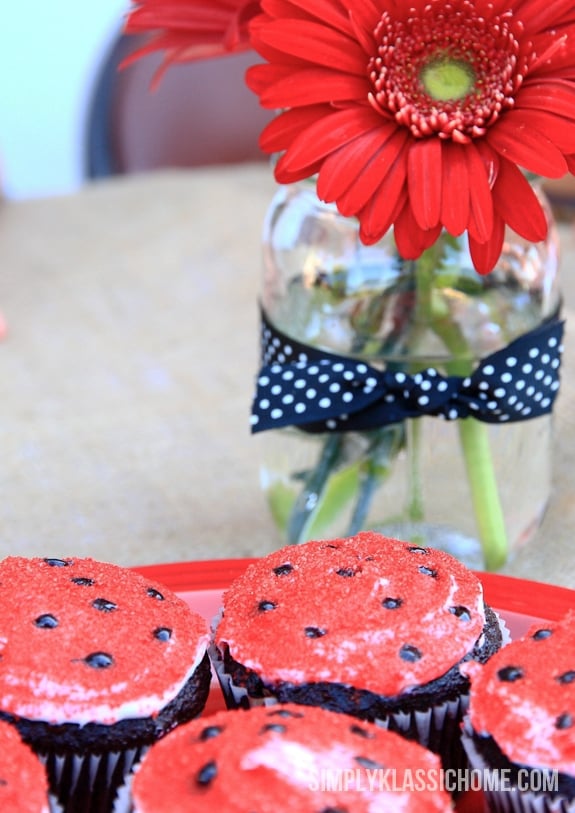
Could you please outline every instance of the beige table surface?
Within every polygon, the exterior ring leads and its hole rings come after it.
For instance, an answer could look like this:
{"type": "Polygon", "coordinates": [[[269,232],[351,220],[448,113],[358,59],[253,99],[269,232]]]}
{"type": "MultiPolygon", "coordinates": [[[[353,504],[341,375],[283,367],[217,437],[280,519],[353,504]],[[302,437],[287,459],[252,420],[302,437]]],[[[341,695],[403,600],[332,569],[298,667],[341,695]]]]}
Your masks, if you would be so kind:
{"type": "MultiPolygon", "coordinates": [[[[275,187],[266,164],[216,169],[166,172],[101,181],[72,196],[3,203],[0,207],[0,306],[10,327],[0,347],[0,555],[87,555],[128,565],[259,555],[279,545],[258,484],[256,439],[249,435],[249,410],[258,358],[257,294],[259,285],[261,220],[275,187]]],[[[569,328],[575,318],[575,230],[566,224],[562,229],[567,328],[563,383],[556,407],[555,491],[538,538],[503,572],[575,588],[575,341],[569,328]]]]}

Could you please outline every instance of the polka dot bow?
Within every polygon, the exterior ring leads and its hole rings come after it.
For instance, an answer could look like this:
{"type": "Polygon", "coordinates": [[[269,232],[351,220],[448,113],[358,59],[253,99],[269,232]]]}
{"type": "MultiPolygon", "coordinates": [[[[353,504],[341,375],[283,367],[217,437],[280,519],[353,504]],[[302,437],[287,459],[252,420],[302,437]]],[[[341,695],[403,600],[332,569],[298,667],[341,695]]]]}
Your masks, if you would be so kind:
{"type": "Polygon", "coordinates": [[[432,367],[411,375],[401,371],[381,370],[356,359],[329,353],[295,341],[273,327],[262,313],[262,366],[259,372],[251,419],[252,433],[292,425],[310,432],[367,430],[423,415],[437,416],[449,420],[471,416],[488,423],[513,422],[538,417],[551,411],[560,385],[559,375],[564,322],[554,319],[519,337],[504,348],[486,357],[468,377],[444,376],[432,367]]]}

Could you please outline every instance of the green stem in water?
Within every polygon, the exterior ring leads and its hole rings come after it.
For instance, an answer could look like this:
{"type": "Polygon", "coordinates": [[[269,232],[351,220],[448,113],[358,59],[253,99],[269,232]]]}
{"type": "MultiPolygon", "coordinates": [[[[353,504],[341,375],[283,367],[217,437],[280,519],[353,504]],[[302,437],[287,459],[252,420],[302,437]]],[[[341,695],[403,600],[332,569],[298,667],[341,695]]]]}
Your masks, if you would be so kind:
{"type": "Polygon", "coordinates": [[[508,544],[504,518],[492,461],[487,427],[474,418],[458,419],[459,435],[467,472],[474,512],[483,549],[486,570],[497,570],[505,563],[508,552],[508,544]]]}
{"type": "MultiPolygon", "coordinates": [[[[477,529],[485,564],[486,570],[495,570],[502,566],[507,558],[509,546],[499,492],[493,466],[487,426],[472,418],[458,419],[459,434],[477,529]]],[[[434,315],[431,307],[429,322],[436,335],[440,337],[453,358],[446,366],[446,370],[449,375],[466,376],[470,374],[472,365],[467,344],[457,325],[448,317],[441,315],[434,315]]],[[[441,245],[441,238],[430,251],[433,255],[434,264],[430,262],[428,267],[436,267],[441,258],[436,255],[436,251],[441,245]]]]}
{"type": "Polygon", "coordinates": [[[365,526],[373,498],[377,489],[390,472],[393,461],[404,444],[404,427],[402,422],[385,427],[377,432],[376,440],[368,450],[365,462],[362,467],[361,476],[357,496],[352,515],[347,531],[347,535],[351,536],[356,534],[365,526]]]}
{"type": "Polygon", "coordinates": [[[337,432],[328,435],[321,448],[320,456],[317,464],[309,473],[291,511],[287,531],[288,544],[298,544],[305,540],[305,531],[308,523],[312,517],[323,492],[340,456],[343,442],[343,436],[337,432]]]}
{"type": "Polygon", "coordinates": [[[406,421],[408,438],[407,446],[408,458],[407,462],[408,468],[409,495],[407,511],[411,521],[416,522],[422,521],[424,516],[423,486],[422,482],[420,461],[423,426],[421,419],[410,419],[406,421]]]}

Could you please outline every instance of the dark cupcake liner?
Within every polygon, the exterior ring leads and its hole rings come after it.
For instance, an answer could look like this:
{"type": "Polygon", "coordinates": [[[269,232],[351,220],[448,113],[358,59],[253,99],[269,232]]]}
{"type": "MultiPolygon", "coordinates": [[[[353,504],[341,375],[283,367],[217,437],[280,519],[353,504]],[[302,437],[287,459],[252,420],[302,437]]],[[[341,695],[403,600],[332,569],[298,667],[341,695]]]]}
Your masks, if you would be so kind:
{"type": "Polygon", "coordinates": [[[125,751],[102,754],[93,754],[83,757],[76,755],[58,755],[50,753],[39,753],[39,757],[44,764],[50,778],[51,792],[56,800],[54,810],[64,813],[111,813],[118,788],[124,782],[125,778],[140,759],[146,748],[133,748],[125,751]]]}
{"type": "MultiPolygon", "coordinates": [[[[417,742],[439,755],[444,768],[459,769],[467,767],[467,758],[460,742],[460,725],[468,707],[468,694],[464,693],[417,708],[372,714],[359,702],[355,708],[348,702],[338,707],[333,694],[326,696],[326,702],[322,703],[321,694],[313,684],[286,690],[280,685],[276,694],[272,689],[266,688],[265,696],[257,697],[250,695],[248,688],[236,684],[228,672],[220,651],[214,646],[210,651],[213,665],[228,709],[247,709],[261,705],[270,706],[283,702],[297,702],[303,705],[318,705],[372,722],[417,742]]],[[[346,696],[346,701],[354,694],[352,689],[346,696]]]]}
{"type": "MultiPolygon", "coordinates": [[[[487,808],[492,813],[575,813],[575,797],[571,794],[567,795],[560,791],[540,791],[521,788],[513,785],[513,773],[521,769],[529,771],[533,770],[522,766],[515,766],[506,760],[506,765],[513,766],[508,775],[511,780],[505,788],[496,788],[496,782],[482,781],[482,791],[487,808]]],[[[499,759],[490,762],[482,747],[481,751],[477,743],[477,736],[466,718],[464,722],[461,738],[462,745],[466,753],[470,769],[485,774],[499,770],[504,767],[499,759]]]]}

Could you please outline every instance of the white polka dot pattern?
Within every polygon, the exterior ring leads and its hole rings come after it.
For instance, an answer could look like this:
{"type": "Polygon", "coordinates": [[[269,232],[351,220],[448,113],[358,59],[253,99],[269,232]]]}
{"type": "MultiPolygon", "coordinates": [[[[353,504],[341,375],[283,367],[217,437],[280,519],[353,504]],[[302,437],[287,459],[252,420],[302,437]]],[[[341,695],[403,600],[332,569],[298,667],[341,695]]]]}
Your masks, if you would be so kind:
{"type": "Polygon", "coordinates": [[[444,376],[432,367],[413,374],[388,369],[380,370],[358,359],[332,354],[295,341],[272,326],[262,313],[262,366],[259,372],[251,417],[252,433],[292,425],[311,432],[365,430],[383,426],[409,418],[427,415],[453,420],[471,416],[488,423],[513,422],[537,417],[550,412],[560,386],[559,375],[562,351],[563,321],[554,319],[519,337],[504,348],[484,359],[468,377],[444,376]]]}

